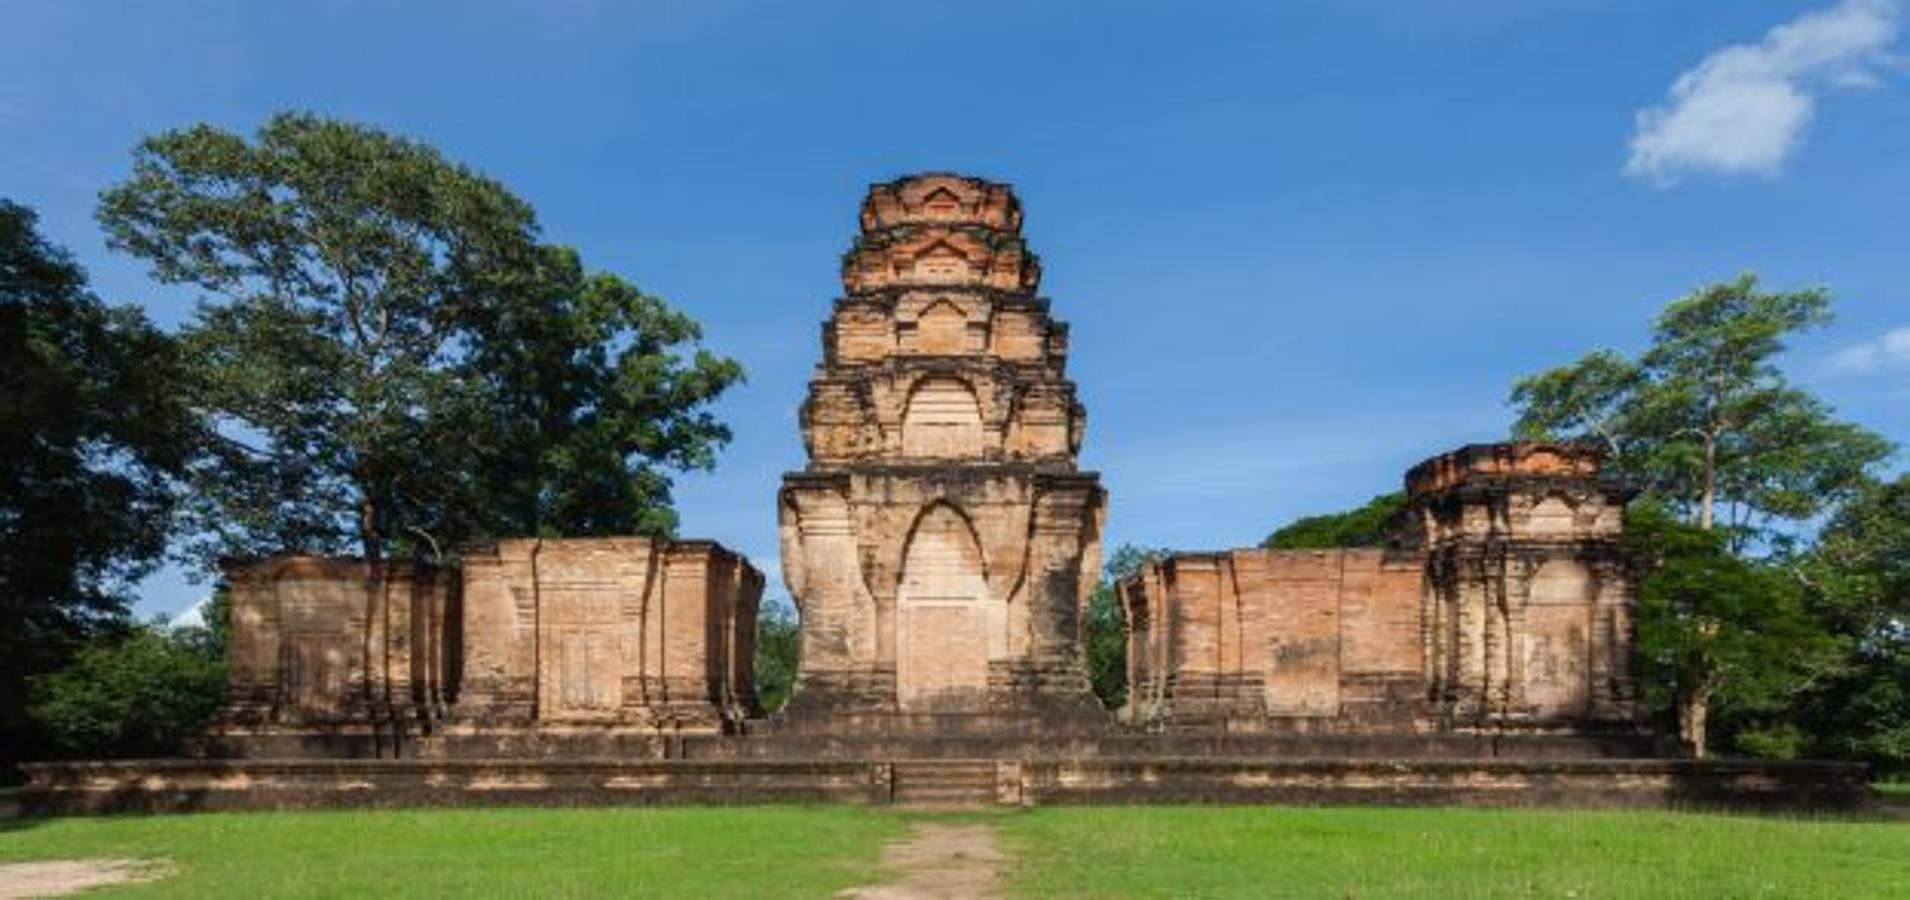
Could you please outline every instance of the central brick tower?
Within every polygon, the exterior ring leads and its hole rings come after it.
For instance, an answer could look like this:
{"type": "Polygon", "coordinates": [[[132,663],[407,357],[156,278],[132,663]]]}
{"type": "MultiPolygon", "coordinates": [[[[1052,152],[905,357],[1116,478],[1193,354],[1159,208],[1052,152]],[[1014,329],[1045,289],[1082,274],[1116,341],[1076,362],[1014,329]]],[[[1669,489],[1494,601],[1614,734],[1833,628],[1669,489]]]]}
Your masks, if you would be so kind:
{"type": "Polygon", "coordinates": [[[872,187],[861,208],[859,235],[842,263],[844,289],[823,329],[823,357],[801,415],[809,467],[786,476],[778,507],[784,578],[802,614],[802,664],[785,723],[869,730],[993,730],[1023,722],[1098,724],[1106,717],[1090,690],[1082,663],[1081,612],[1100,564],[1099,532],[1106,500],[1095,475],[1076,470],[1085,412],[1064,372],[1068,332],[1037,293],[1040,265],[1021,237],[1021,207],[1010,186],[956,175],[927,173],[872,187]]]}

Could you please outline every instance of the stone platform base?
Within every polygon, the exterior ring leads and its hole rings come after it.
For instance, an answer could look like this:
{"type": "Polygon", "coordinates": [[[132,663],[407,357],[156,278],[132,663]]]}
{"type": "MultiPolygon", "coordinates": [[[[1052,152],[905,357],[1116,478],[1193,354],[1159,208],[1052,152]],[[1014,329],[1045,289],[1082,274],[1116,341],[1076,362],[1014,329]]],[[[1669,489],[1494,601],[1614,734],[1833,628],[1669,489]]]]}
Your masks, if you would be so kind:
{"type": "Polygon", "coordinates": [[[969,715],[935,717],[917,715],[891,729],[826,732],[789,728],[785,722],[753,722],[743,734],[679,733],[619,726],[532,727],[492,731],[443,729],[430,734],[372,733],[311,733],[292,729],[216,735],[201,742],[196,756],[227,759],[324,760],[379,759],[468,760],[817,760],[1206,758],[1299,759],[1648,759],[1668,756],[1652,737],[1637,732],[1519,733],[1450,731],[1419,733],[1146,733],[1052,727],[1024,719],[969,715]]]}
{"type": "Polygon", "coordinates": [[[1701,807],[1861,811],[1875,804],[1861,764],[1665,760],[1411,759],[1109,758],[1090,759],[794,760],[743,759],[565,760],[176,760],[26,765],[29,783],[17,797],[28,814],[436,806],[722,804],[809,802],[1002,805],[1168,803],[1253,803],[1319,805],[1414,805],[1624,807],[1701,807]]]}

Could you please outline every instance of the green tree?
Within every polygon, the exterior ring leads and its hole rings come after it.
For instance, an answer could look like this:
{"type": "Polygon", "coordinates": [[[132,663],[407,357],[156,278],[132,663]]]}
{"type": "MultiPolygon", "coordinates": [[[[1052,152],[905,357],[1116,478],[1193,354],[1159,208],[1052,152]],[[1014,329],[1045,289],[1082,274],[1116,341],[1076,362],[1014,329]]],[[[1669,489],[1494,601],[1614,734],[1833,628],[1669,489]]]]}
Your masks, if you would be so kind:
{"type": "Polygon", "coordinates": [[[106,305],[88,291],[83,270],[39,235],[32,211],[0,199],[0,736],[0,770],[40,747],[26,713],[28,678],[59,668],[84,641],[119,622],[127,612],[131,587],[161,560],[173,529],[177,483],[201,442],[198,421],[180,399],[188,390],[177,346],[133,307],[106,305]]]}
{"type": "Polygon", "coordinates": [[[1348,547],[1376,547],[1385,545],[1394,519],[1405,506],[1406,497],[1402,491],[1375,497],[1363,506],[1344,512],[1303,517],[1274,531],[1261,545],[1269,549],[1326,549],[1348,547]]]}
{"type": "Polygon", "coordinates": [[[1648,706],[1669,714],[1694,754],[1704,757],[1712,748],[1713,717],[1723,719],[1737,749],[1759,755],[1795,756],[1796,739],[1787,729],[1770,727],[1835,656],[1837,643],[1808,612],[1801,583],[1782,567],[1744,559],[1732,551],[1724,533],[1680,521],[1654,501],[1635,503],[1627,512],[1625,539],[1629,553],[1645,572],[1638,584],[1638,653],[1648,706]]]}
{"type": "Polygon", "coordinates": [[[60,755],[94,758],[160,757],[177,755],[185,750],[187,741],[202,732],[222,703],[226,677],[223,659],[202,628],[171,631],[155,626],[134,626],[121,633],[101,637],[79,650],[69,667],[33,679],[32,717],[60,755]]]}
{"type": "Polygon", "coordinates": [[[1103,567],[1102,577],[1091,595],[1085,625],[1085,655],[1091,687],[1107,709],[1117,710],[1125,705],[1127,688],[1127,624],[1125,611],[1115,588],[1120,582],[1137,573],[1148,564],[1170,555],[1166,550],[1142,548],[1124,544],[1116,548],[1103,567]]]}
{"type": "Polygon", "coordinates": [[[1554,369],[1521,380],[1515,385],[1511,400],[1521,413],[1515,429],[1523,438],[1550,439],[1562,434],[1594,440],[1604,449],[1610,459],[1622,463],[1627,460],[1627,450],[1635,449],[1639,438],[1627,417],[1633,396],[1643,384],[1643,372],[1638,364],[1611,350],[1597,350],[1569,366],[1554,369]]]}
{"type": "Polygon", "coordinates": [[[1910,772],[1910,474],[1869,486],[1835,514],[1822,531],[1816,545],[1797,562],[1809,606],[1829,631],[1841,637],[1839,665],[1812,685],[1797,717],[1799,733],[1811,735],[1814,754],[1868,760],[1885,772],[1910,772]]]}
{"type": "Polygon", "coordinates": [[[532,209],[500,185],[417,143],[360,125],[285,113],[264,124],[253,141],[205,124],[152,137],[137,148],[132,178],[103,193],[99,214],[114,246],[145,259],[161,281],[197,286],[208,297],[182,335],[221,439],[193,479],[204,556],[357,550],[374,563],[392,553],[441,555],[464,541],[507,534],[669,533],[675,522],[669,508],[670,469],[707,467],[728,433],[705,407],[742,376],[735,362],[681,349],[699,336],[694,323],[613,275],[587,272],[574,250],[542,245],[532,209]]]}
{"type": "Polygon", "coordinates": [[[1520,380],[1510,395],[1518,416],[1514,431],[1521,438],[1592,440],[1606,447],[1622,470],[1704,529],[1722,521],[1738,530],[1817,516],[1865,483],[1868,473],[1892,451],[1887,441],[1855,425],[1839,421],[1824,402],[1791,386],[1775,363],[1788,336],[1829,322],[1829,296],[1820,290],[1767,294],[1749,274],[1708,286],[1672,302],[1655,321],[1652,344],[1635,362],[1606,349],[1566,366],[1520,380]]]}
{"type": "MultiPolygon", "coordinates": [[[[1616,466],[1658,502],[1668,503],[1699,531],[1721,530],[1727,551],[1742,552],[1758,538],[1786,538],[1778,526],[1809,521],[1853,495],[1893,450],[1886,440],[1858,426],[1837,419],[1827,403],[1790,385],[1777,364],[1788,337],[1830,321],[1829,296],[1822,290],[1771,293],[1760,290],[1755,276],[1706,286],[1669,304],[1655,320],[1651,344],[1635,361],[1609,350],[1519,381],[1511,393],[1518,438],[1594,440],[1607,448],[1616,466]]],[[[1731,597],[1726,583],[1693,579],[1679,582],[1676,603],[1661,604],[1658,616],[1640,616],[1640,641],[1677,656],[1681,663],[1660,669],[1673,682],[1682,738],[1701,753],[1707,746],[1707,702],[1732,693],[1727,683],[1757,680],[1710,647],[1727,645],[1761,627],[1756,620],[1730,617],[1762,615],[1760,602],[1731,597]],[[1702,601],[1694,593],[1705,589],[1716,595],[1702,601]]],[[[1769,587],[1760,568],[1742,560],[1749,570],[1717,569],[1738,587],[1769,587]]],[[[1641,604],[1654,579],[1674,579],[1687,558],[1666,550],[1670,563],[1641,584],[1641,604]]],[[[1663,529],[1652,533],[1668,540],[1679,536],[1663,529]]]]}
{"type": "Polygon", "coordinates": [[[758,615],[754,668],[758,701],[767,713],[782,709],[794,685],[800,660],[800,624],[792,608],[787,603],[771,602],[762,605],[758,615]]]}

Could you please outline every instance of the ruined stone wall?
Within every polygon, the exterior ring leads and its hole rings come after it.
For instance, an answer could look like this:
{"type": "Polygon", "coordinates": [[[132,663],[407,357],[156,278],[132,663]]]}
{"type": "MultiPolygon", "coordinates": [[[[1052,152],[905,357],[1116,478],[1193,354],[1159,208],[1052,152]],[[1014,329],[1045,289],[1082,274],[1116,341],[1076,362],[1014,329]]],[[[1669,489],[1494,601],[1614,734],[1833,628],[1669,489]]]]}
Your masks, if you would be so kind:
{"type": "Polygon", "coordinates": [[[763,576],[740,557],[706,541],[667,542],[641,538],[507,540],[467,556],[464,563],[464,682],[457,715],[471,725],[528,720],[556,724],[611,724],[677,729],[712,729],[755,710],[752,669],[756,610],[763,576]]]}
{"type": "Polygon", "coordinates": [[[605,538],[509,540],[471,551],[458,568],[387,564],[380,580],[359,560],[294,557],[233,566],[227,573],[232,609],[231,698],[221,729],[224,736],[373,736],[383,744],[404,735],[593,729],[716,731],[757,712],[753,683],[755,626],[763,576],[740,557],[710,542],[605,538]]]}
{"type": "Polygon", "coordinates": [[[456,578],[444,570],[412,565],[387,565],[383,579],[373,580],[362,561],[316,557],[282,557],[227,568],[226,583],[230,607],[228,719],[235,723],[315,723],[428,718],[440,710],[456,684],[446,662],[455,657],[456,578]]]}
{"type": "Polygon", "coordinates": [[[1007,186],[951,175],[926,175],[874,186],[863,205],[860,234],[843,264],[844,293],[823,329],[823,356],[801,416],[809,467],[786,477],[778,504],[784,575],[802,614],[803,656],[788,718],[850,728],[873,722],[867,714],[981,715],[1061,707],[1095,711],[1080,659],[1080,610],[1097,568],[1103,496],[1093,475],[1075,471],[1085,415],[1064,372],[1068,330],[1048,316],[1048,301],[1037,296],[1039,265],[1020,237],[1020,206],[1007,186]]]}
{"type": "Polygon", "coordinates": [[[1123,716],[1134,724],[1247,731],[1284,728],[1323,729],[1333,720],[1410,722],[1416,709],[1410,697],[1422,674],[1419,617],[1422,565],[1416,555],[1373,550],[1281,551],[1254,549],[1208,554],[1181,554],[1155,563],[1120,587],[1129,622],[1130,703],[1123,716]]]}
{"type": "Polygon", "coordinates": [[[1409,504],[1394,547],[1384,550],[1273,551],[1260,549],[1174,556],[1153,564],[1119,587],[1130,625],[1128,721],[1150,727],[1298,730],[1420,730],[1473,727],[1558,729],[1628,725],[1636,712],[1629,664],[1632,597],[1619,549],[1624,490],[1600,479],[1596,454],[1569,444],[1474,445],[1430,460],[1408,473],[1409,504]]]}

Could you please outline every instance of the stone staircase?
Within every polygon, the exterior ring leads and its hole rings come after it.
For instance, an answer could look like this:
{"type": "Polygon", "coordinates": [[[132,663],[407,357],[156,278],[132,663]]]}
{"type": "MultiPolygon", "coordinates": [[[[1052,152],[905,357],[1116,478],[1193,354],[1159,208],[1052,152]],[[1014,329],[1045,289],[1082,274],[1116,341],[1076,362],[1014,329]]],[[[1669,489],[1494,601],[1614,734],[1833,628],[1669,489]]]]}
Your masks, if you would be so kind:
{"type": "Polygon", "coordinates": [[[891,802],[898,805],[945,808],[978,807],[996,803],[996,763],[991,760],[913,760],[893,762],[891,802]]]}

